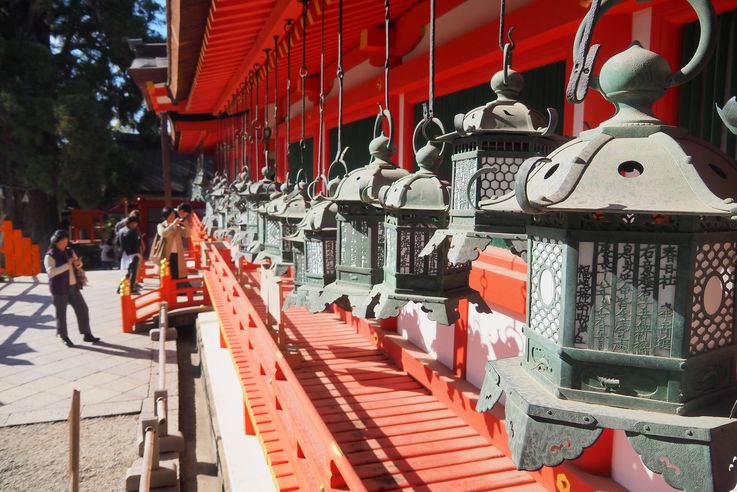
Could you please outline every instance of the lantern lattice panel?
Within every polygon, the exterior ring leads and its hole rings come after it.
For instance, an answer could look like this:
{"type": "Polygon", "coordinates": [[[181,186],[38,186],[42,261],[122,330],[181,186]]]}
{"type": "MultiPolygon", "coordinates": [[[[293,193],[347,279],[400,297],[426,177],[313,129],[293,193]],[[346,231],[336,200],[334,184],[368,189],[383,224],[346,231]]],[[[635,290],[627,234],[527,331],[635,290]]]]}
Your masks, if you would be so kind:
{"type": "MultiPolygon", "coordinates": [[[[451,208],[455,210],[459,210],[471,208],[466,191],[466,186],[477,169],[477,158],[461,159],[454,162],[454,169],[453,184],[454,188],[453,193],[451,208]]],[[[476,184],[472,184],[472,195],[476,194],[476,184]]]]}
{"type": "Polygon", "coordinates": [[[294,282],[299,285],[304,284],[305,280],[305,255],[299,246],[298,247],[293,248],[293,259],[295,267],[294,270],[295,274],[294,282]]]}
{"type": "Polygon", "coordinates": [[[438,273],[438,254],[436,250],[431,255],[421,256],[419,254],[433,235],[436,228],[427,226],[421,229],[399,230],[399,265],[398,272],[404,274],[417,274],[422,275],[438,273]]]}
{"type": "Polygon", "coordinates": [[[273,246],[279,245],[281,238],[281,229],[278,220],[266,217],[266,244],[273,246]]]}
{"type": "Polygon", "coordinates": [[[297,230],[297,226],[292,224],[284,223],[282,226],[282,232],[281,236],[282,242],[282,252],[291,252],[293,248],[292,241],[285,239],[287,237],[293,236],[297,230]]]}
{"type": "Polygon", "coordinates": [[[309,259],[307,265],[308,273],[318,275],[324,275],[324,263],[322,247],[322,242],[319,240],[306,240],[306,254],[309,259]]]}
{"type": "Polygon", "coordinates": [[[531,257],[532,261],[531,268],[530,328],[555,343],[559,340],[562,288],[562,269],[563,247],[560,241],[544,238],[534,238],[531,257]]]}
{"type": "MultiPolygon", "coordinates": [[[[479,201],[504,195],[514,190],[515,182],[515,177],[524,159],[512,157],[490,156],[479,159],[484,167],[494,166],[488,173],[483,175],[471,184],[471,196],[476,196],[478,186],[480,186],[479,201]]],[[[469,181],[477,169],[477,159],[462,159],[455,162],[454,171],[454,188],[452,203],[452,209],[458,210],[472,208],[473,205],[469,203],[466,188],[469,181]]]]}
{"type": "Polygon", "coordinates": [[[340,264],[356,267],[365,268],[370,268],[370,258],[361,253],[367,244],[369,227],[367,222],[363,220],[352,220],[348,222],[340,222],[340,228],[341,232],[340,235],[341,240],[340,249],[340,264]]]}
{"type": "Polygon", "coordinates": [[[374,264],[378,266],[382,265],[385,253],[385,226],[383,222],[377,222],[377,244],[376,255],[374,264]]]}
{"type": "Polygon", "coordinates": [[[324,275],[329,276],[335,276],[335,256],[336,242],[333,238],[328,240],[324,240],[325,258],[324,275]]]}
{"type": "Polygon", "coordinates": [[[679,248],[676,244],[597,242],[581,242],[578,247],[579,259],[576,275],[574,345],[579,348],[645,355],[670,356],[673,327],[679,248]]]}
{"type": "Polygon", "coordinates": [[[692,355],[723,347],[733,343],[734,329],[735,261],[737,257],[736,244],[728,241],[717,243],[707,243],[699,245],[696,257],[693,292],[690,349],[692,355]]]}

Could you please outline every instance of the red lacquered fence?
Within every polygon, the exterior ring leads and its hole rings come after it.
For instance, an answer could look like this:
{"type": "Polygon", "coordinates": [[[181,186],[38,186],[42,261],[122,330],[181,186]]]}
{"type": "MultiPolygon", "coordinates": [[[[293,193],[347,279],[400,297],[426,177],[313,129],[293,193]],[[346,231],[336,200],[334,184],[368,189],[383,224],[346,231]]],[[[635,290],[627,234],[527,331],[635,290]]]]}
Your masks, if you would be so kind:
{"type": "MultiPolygon", "coordinates": [[[[209,296],[202,277],[190,275],[183,279],[172,279],[168,261],[164,259],[159,267],[158,275],[160,282],[159,288],[151,290],[139,295],[131,295],[131,287],[127,279],[122,279],[120,288],[122,332],[132,332],[135,326],[155,316],[159,311],[160,303],[165,300],[169,306],[169,310],[192,307],[210,305],[209,296]]],[[[188,264],[194,263],[194,268],[188,268],[189,272],[198,272],[200,268],[202,242],[206,236],[201,223],[196,214],[192,214],[194,224],[190,230],[189,247],[185,254],[188,264]]],[[[145,263],[152,267],[156,267],[150,262],[145,263]]]]}
{"type": "Polygon", "coordinates": [[[300,490],[328,490],[333,489],[363,491],[367,489],[323,420],[317,412],[288,362],[235,276],[227,254],[223,255],[213,244],[209,244],[207,254],[209,267],[205,270],[205,278],[214,303],[230,304],[229,309],[218,309],[221,327],[221,345],[229,348],[233,358],[238,360],[237,367],[246,362],[250,373],[245,379],[249,384],[249,396],[255,391],[265,404],[255,409],[252,403],[246,402],[246,431],[253,433],[254,424],[253,419],[268,419],[276,432],[281,442],[291,444],[283,449],[287,456],[293,478],[300,490]]]}
{"type": "Polygon", "coordinates": [[[33,244],[30,238],[24,237],[22,231],[14,228],[11,220],[5,220],[2,224],[0,231],[2,235],[0,239],[0,255],[2,255],[3,261],[0,265],[0,273],[3,273],[9,277],[30,276],[34,276],[41,273],[41,263],[39,245],[33,244]]]}

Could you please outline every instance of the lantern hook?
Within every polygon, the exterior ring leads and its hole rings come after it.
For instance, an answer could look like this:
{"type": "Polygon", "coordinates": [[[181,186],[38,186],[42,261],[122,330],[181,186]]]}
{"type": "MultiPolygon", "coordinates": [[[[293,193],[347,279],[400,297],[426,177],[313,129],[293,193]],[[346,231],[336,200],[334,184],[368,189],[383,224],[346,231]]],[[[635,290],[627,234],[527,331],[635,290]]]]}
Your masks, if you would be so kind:
{"type": "Polygon", "coordinates": [[[374,139],[380,135],[384,135],[383,128],[382,124],[385,119],[387,123],[389,131],[388,139],[391,141],[393,137],[393,119],[389,109],[384,109],[381,104],[378,104],[379,110],[375,121],[374,128],[374,139]]]}
{"type": "Polygon", "coordinates": [[[349,148],[350,147],[345,147],[341,152],[339,156],[332,162],[328,168],[327,177],[328,179],[331,174],[334,167],[338,165],[342,166],[343,170],[343,176],[348,175],[348,168],[346,163],[344,159],[345,155],[349,148]]]}
{"type": "MultiPolygon", "coordinates": [[[[573,60],[573,67],[566,93],[569,102],[577,104],[584,100],[590,87],[600,91],[598,77],[593,74],[594,67],[600,48],[599,44],[591,44],[595,25],[604,14],[624,0],[592,0],[590,10],[579,27],[574,39],[573,60]]],[[[679,70],[673,73],[665,80],[663,89],[670,88],[681,85],[693,79],[707,64],[714,50],[716,41],[716,32],[715,28],[716,16],[712,3],[708,0],[687,0],[697,16],[700,26],[700,34],[698,46],[691,60],[679,70]]]]}
{"type": "Polygon", "coordinates": [[[437,149],[436,139],[438,135],[442,135],[445,131],[443,124],[438,118],[432,117],[420,121],[415,128],[412,141],[414,154],[418,157],[418,161],[423,160],[419,154],[423,150],[417,147],[416,142],[419,132],[427,141],[426,147],[430,146],[434,148],[427,151],[435,154],[432,159],[439,163],[445,155],[447,143],[443,142],[439,151],[437,149]],[[428,133],[428,128],[431,128],[434,124],[439,130],[439,134],[433,136],[428,133]]]}
{"type": "Polygon", "coordinates": [[[322,182],[325,189],[328,187],[328,182],[324,174],[319,174],[307,187],[307,194],[308,198],[312,201],[316,200],[322,193],[315,193],[318,182],[322,182]]]}
{"type": "Polygon", "coordinates": [[[482,176],[496,170],[499,166],[499,164],[495,163],[491,165],[486,165],[482,167],[473,174],[469,179],[467,186],[466,193],[467,199],[469,204],[472,204],[475,210],[480,210],[478,201],[473,200],[471,194],[472,189],[472,185],[482,176]]]}

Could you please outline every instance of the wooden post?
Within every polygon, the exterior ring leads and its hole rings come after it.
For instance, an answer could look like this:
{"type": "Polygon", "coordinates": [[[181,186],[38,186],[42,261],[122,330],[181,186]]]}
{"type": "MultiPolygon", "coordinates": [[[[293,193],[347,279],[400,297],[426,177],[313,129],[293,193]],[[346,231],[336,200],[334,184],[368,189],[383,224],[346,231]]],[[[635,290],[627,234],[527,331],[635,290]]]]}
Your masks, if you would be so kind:
{"type": "Polygon", "coordinates": [[[22,252],[22,231],[14,229],[12,234],[13,252],[13,259],[15,275],[17,276],[21,276],[25,275],[23,264],[21,256],[22,252]]]}
{"type": "Polygon", "coordinates": [[[39,245],[34,243],[31,247],[31,269],[32,267],[31,275],[36,276],[41,273],[41,262],[39,245]]]}
{"type": "Polygon", "coordinates": [[[160,116],[161,128],[161,143],[162,161],[164,196],[165,207],[171,207],[172,205],[171,170],[170,163],[170,149],[167,122],[167,112],[162,112],[160,116]]]}
{"type": "Polygon", "coordinates": [[[69,460],[68,464],[69,492],[79,492],[79,470],[80,448],[80,395],[79,391],[75,389],[72,394],[71,406],[68,417],[69,439],[69,460]]]}

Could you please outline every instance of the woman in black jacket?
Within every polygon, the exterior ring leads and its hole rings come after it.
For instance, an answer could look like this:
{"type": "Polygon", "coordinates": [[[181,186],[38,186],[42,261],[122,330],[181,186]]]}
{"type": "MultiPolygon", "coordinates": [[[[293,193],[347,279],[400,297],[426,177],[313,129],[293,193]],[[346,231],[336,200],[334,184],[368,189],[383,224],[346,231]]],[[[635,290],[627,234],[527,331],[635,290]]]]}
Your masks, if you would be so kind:
{"type": "Polygon", "coordinates": [[[63,230],[57,230],[50,239],[51,244],[44,258],[44,265],[49,278],[49,284],[56,312],[57,334],[68,347],[74,347],[73,343],[68,336],[66,318],[67,306],[71,304],[77,318],[80,332],[85,342],[97,343],[100,339],[92,335],[90,328],[88,308],[81,293],[82,284],[77,278],[74,267],[81,268],[82,262],[68,245],[69,241],[67,232],[63,230]]]}

